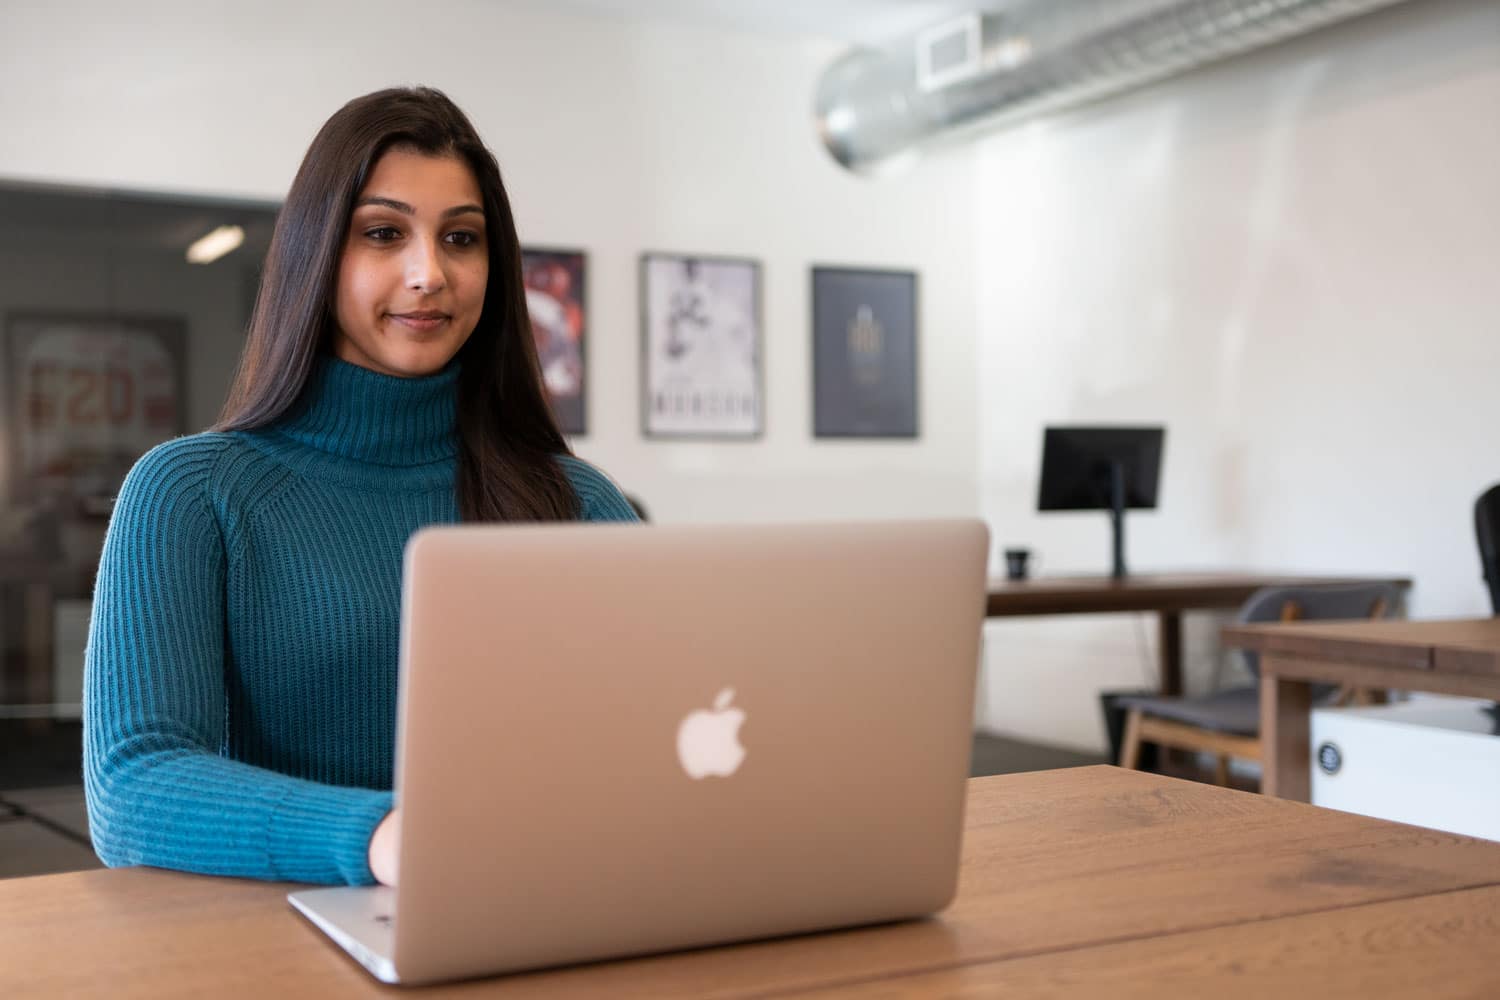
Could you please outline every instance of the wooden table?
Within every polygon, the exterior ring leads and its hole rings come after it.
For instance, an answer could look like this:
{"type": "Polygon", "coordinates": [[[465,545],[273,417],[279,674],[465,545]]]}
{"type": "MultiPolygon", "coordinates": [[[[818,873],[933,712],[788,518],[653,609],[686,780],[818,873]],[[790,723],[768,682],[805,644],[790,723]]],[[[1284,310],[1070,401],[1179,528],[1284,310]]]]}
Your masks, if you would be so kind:
{"type": "MultiPolygon", "coordinates": [[[[423,996],[767,997],[1084,996],[1150,998],[1500,996],[1500,845],[1139,772],[1095,767],[974,779],[970,786],[960,890],[956,902],[937,919],[602,964],[412,991],[423,996]]],[[[400,995],[380,985],[284,902],[289,887],[140,869],[120,869],[0,881],[0,996],[304,997],[400,995]]]]}
{"type": "Polygon", "coordinates": [[[1312,707],[1311,683],[1349,684],[1355,687],[1417,691],[1500,700],[1500,621],[1500,617],[1476,620],[1319,622],[1225,626],[1222,635],[1224,644],[1259,652],[1263,793],[1307,802],[1311,784],[1310,712],[1312,707]]]}
{"type": "Polygon", "coordinates": [[[987,617],[993,617],[1149,611],[1157,613],[1159,636],[1159,685],[1162,695],[1182,694],[1182,615],[1184,611],[1238,608],[1261,587],[1346,584],[1383,582],[1409,589],[1412,580],[1398,577],[1301,576],[1288,574],[1215,573],[1131,575],[1122,579],[1109,576],[1045,577],[1015,581],[1006,579],[992,580],[988,586],[987,617]]]}

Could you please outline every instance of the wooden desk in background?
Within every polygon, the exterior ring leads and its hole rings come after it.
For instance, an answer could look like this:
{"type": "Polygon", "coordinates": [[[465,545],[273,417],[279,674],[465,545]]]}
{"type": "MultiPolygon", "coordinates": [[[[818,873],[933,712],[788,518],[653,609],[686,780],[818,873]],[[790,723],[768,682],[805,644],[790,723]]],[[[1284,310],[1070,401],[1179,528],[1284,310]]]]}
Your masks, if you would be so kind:
{"type": "Polygon", "coordinates": [[[1386,582],[1409,589],[1412,580],[1398,577],[1306,576],[1286,574],[1218,573],[1136,574],[1119,579],[1108,576],[1044,577],[1015,581],[1006,579],[992,580],[988,588],[987,617],[994,617],[1154,611],[1158,616],[1159,642],[1159,688],[1162,695],[1182,694],[1182,612],[1194,610],[1236,609],[1261,587],[1344,584],[1386,582]]]}
{"type": "Polygon", "coordinates": [[[1360,688],[1407,690],[1500,700],[1500,619],[1401,621],[1317,622],[1226,626],[1222,633],[1224,644],[1259,652],[1261,705],[1262,793],[1307,802],[1311,786],[1310,713],[1312,709],[1311,682],[1345,684],[1360,688]]]}
{"type": "MultiPolygon", "coordinates": [[[[767,997],[1083,996],[1152,998],[1500,996],[1500,845],[1139,772],[1095,767],[971,780],[959,896],[937,919],[606,963],[413,991],[420,996],[767,997]]],[[[121,869],[0,881],[0,996],[394,997],[287,905],[285,886],[140,869],[121,869]]]]}

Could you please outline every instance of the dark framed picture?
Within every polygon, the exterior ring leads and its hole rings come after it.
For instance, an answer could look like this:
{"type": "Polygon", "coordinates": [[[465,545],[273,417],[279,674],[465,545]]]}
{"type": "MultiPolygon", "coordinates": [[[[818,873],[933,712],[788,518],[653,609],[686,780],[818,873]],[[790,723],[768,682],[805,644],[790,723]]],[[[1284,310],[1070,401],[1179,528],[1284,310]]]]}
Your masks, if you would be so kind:
{"type": "Polygon", "coordinates": [[[582,435],[587,431],[586,381],[587,306],[586,301],[586,253],[576,250],[541,248],[522,248],[522,273],[528,309],[543,379],[559,426],[566,435],[582,435]]]}
{"type": "Polygon", "coordinates": [[[756,438],[763,432],[761,273],[758,261],[737,258],[645,253],[640,262],[642,324],[642,432],[650,437],[756,438]]]}
{"type": "Polygon", "coordinates": [[[917,274],[909,271],[813,267],[811,277],[814,407],[814,436],[819,437],[913,438],[918,436],[917,274]]]}
{"type": "Polygon", "coordinates": [[[42,502],[85,515],[107,515],[113,497],[133,463],[151,447],[184,432],[186,323],[179,317],[77,313],[19,313],[6,317],[4,354],[10,423],[9,493],[17,503],[42,502]]]}

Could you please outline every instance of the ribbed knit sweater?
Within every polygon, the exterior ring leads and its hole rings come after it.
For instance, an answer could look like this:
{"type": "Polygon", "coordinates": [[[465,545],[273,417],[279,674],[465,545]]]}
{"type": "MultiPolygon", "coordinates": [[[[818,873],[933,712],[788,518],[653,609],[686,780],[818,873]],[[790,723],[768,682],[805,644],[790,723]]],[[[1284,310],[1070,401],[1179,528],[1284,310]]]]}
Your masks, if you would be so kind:
{"type": "MultiPolygon", "coordinates": [[[[139,460],[125,480],[111,520],[98,573],[86,660],[84,768],[91,834],[97,854],[108,865],[144,864],[206,873],[325,883],[369,884],[367,848],[372,831],[391,808],[403,545],[423,525],[456,521],[455,364],[430,378],[398,379],[332,359],[321,359],[302,397],[286,417],[262,431],[196,434],[159,445],[139,460]]],[[[581,460],[562,458],[585,520],[635,520],[633,509],[608,479],[581,460]]]]}

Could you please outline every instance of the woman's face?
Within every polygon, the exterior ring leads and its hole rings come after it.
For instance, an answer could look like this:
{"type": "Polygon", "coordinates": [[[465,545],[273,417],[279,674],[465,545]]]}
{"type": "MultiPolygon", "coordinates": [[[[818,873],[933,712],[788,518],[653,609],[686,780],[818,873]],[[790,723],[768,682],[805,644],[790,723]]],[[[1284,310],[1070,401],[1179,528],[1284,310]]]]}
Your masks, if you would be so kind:
{"type": "Polygon", "coordinates": [[[340,359],[385,374],[412,378],[437,372],[451,360],[473,332],[482,311],[488,276],[488,253],[481,192],[472,171],[461,159],[393,149],[381,156],[356,199],[347,239],[342,251],[337,284],[335,354],[340,359]]]}

